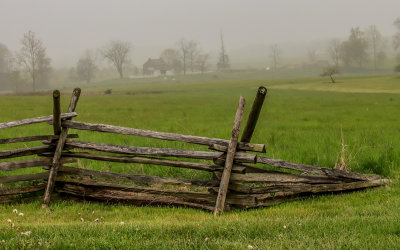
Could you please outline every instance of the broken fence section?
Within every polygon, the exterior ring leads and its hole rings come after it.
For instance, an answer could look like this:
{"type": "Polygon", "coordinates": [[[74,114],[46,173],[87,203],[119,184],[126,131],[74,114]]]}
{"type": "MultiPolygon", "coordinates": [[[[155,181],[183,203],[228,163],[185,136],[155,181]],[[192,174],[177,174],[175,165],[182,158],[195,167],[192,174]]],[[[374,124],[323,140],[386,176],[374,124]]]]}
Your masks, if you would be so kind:
{"type": "Polygon", "coordinates": [[[53,94],[53,115],[28,119],[12,122],[0,123],[0,130],[8,128],[42,122],[49,122],[53,128],[53,134],[14,138],[0,138],[0,144],[22,143],[42,140],[43,146],[0,151],[0,159],[9,159],[32,156],[36,158],[0,162],[0,203],[22,201],[43,195],[42,207],[47,207],[53,194],[57,194],[61,197],[71,197],[80,199],[113,202],[124,202],[137,205],[167,205],[191,207],[212,211],[217,215],[233,208],[251,208],[265,206],[317,194],[357,190],[384,185],[388,180],[376,175],[368,175],[339,170],[293,163],[282,160],[269,158],[256,154],[265,152],[265,145],[250,143],[267,91],[265,87],[259,87],[240,140],[239,136],[245,105],[244,97],[240,97],[230,140],[162,132],[109,125],[71,121],[78,115],[75,111],[81,90],[74,89],[67,113],[60,114],[60,92],[56,90],[53,94]],[[176,178],[137,174],[118,173],[94,170],[68,165],[77,163],[79,159],[87,159],[96,161],[143,164],[147,166],[164,166],[213,173],[209,179],[176,178]],[[69,129],[120,134],[128,136],[138,136],[171,141],[175,141],[208,146],[208,151],[198,151],[170,148],[138,147],[134,146],[87,142],[77,140],[79,134],[69,134],[69,129]],[[35,173],[14,175],[4,174],[22,169],[40,167],[35,173]],[[269,165],[269,170],[253,164],[269,165]],[[277,169],[289,169],[292,173],[278,171],[277,169]]]}

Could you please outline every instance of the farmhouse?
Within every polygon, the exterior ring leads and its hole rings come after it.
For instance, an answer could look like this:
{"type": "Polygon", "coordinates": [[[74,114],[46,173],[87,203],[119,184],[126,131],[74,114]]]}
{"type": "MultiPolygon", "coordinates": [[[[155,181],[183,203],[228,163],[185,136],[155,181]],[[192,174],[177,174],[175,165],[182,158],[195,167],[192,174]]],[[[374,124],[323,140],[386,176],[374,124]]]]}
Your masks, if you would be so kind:
{"type": "Polygon", "coordinates": [[[160,58],[158,59],[153,59],[149,58],[143,65],[143,75],[166,75],[167,73],[168,67],[164,60],[160,58]]]}

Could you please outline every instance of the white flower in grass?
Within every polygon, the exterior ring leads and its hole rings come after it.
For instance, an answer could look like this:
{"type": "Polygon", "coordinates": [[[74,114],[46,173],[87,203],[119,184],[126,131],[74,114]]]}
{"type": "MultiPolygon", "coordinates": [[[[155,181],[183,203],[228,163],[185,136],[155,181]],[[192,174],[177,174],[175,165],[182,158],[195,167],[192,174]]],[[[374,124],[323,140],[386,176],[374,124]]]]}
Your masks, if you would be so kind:
{"type": "Polygon", "coordinates": [[[80,218],[81,222],[84,222],[84,219],[82,218],[80,218]]]}
{"type": "Polygon", "coordinates": [[[253,249],[254,247],[252,245],[248,245],[248,249],[253,249]]]}
{"type": "Polygon", "coordinates": [[[14,228],[15,227],[14,223],[12,223],[10,224],[11,228],[14,228]]]}
{"type": "Polygon", "coordinates": [[[205,241],[208,241],[210,239],[207,237],[206,236],[205,241]]]}
{"type": "Polygon", "coordinates": [[[288,227],[285,225],[282,227],[285,229],[288,227]]]}
{"type": "Polygon", "coordinates": [[[12,223],[12,220],[10,219],[7,220],[8,223],[12,223]]]}
{"type": "Polygon", "coordinates": [[[24,236],[30,236],[31,235],[31,231],[27,231],[25,232],[21,232],[21,235],[24,236]]]}
{"type": "Polygon", "coordinates": [[[98,222],[99,222],[99,218],[97,218],[93,221],[98,222]]]}
{"type": "Polygon", "coordinates": [[[126,225],[125,224],[125,222],[121,221],[120,224],[122,226],[126,225]]]}
{"type": "Polygon", "coordinates": [[[2,241],[1,239],[1,243],[5,243],[5,242],[4,238],[2,241]]]}
{"type": "Polygon", "coordinates": [[[20,212],[18,215],[22,217],[24,216],[24,213],[20,212]]]}
{"type": "Polygon", "coordinates": [[[13,213],[17,214],[18,212],[18,210],[17,209],[13,209],[13,213]]]}

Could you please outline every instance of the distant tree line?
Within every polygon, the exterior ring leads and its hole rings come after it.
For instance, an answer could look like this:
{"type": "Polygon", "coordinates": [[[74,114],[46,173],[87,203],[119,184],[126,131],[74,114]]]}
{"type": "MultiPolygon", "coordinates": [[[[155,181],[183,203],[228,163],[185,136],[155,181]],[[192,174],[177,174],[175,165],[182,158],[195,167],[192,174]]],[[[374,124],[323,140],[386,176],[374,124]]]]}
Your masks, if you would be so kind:
{"type": "MultiPolygon", "coordinates": [[[[27,31],[20,40],[20,49],[14,52],[10,51],[5,44],[0,43],[0,90],[27,91],[35,91],[48,88],[50,77],[52,71],[51,60],[47,55],[46,47],[33,31],[27,31]]],[[[375,25],[372,25],[363,30],[358,27],[351,28],[347,40],[332,39],[328,44],[327,51],[330,61],[329,65],[323,69],[322,75],[330,77],[332,82],[336,81],[332,78],[340,69],[353,68],[361,68],[371,64],[374,69],[379,69],[383,64],[387,56],[385,52],[388,46],[388,41],[384,38],[375,25]]],[[[111,41],[100,49],[85,51],[76,63],[75,67],[71,68],[68,73],[68,81],[77,81],[89,83],[94,79],[99,70],[99,61],[104,60],[110,63],[122,79],[128,69],[139,75],[139,69],[131,64],[132,45],[125,41],[111,41]]],[[[160,55],[160,59],[167,65],[167,69],[175,74],[206,73],[212,66],[210,55],[202,49],[198,41],[182,38],[176,42],[175,46],[163,50],[160,55]]],[[[219,71],[230,71],[230,61],[225,44],[224,37],[221,31],[220,36],[220,49],[214,67],[219,71]]],[[[272,70],[277,70],[281,67],[283,51],[277,43],[270,46],[269,55],[272,70]]],[[[394,71],[400,72],[400,16],[393,23],[397,30],[392,39],[392,46],[396,54],[397,64],[394,71]]],[[[311,65],[315,65],[319,62],[317,49],[312,48],[307,51],[307,57],[311,65]]]]}

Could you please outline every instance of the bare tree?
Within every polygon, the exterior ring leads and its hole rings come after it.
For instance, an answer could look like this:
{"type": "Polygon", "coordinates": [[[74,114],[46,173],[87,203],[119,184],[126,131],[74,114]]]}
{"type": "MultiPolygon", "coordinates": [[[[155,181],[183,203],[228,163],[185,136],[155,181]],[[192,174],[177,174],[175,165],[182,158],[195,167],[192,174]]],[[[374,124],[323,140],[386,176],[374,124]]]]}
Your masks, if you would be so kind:
{"type": "Polygon", "coordinates": [[[168,69],[170,69],[174,71],[174,74],[178,74],[181,72],[182,68],[182,63],[180,59],[180,56],[178,51],[172,48],[168,48],[161,52],[160,58],[167,64],[168,69]]]}
{"type": "Polygon", "coordinates": [[[31,31],[27,31],[29,32],[25,33],[23,38],[21,41],[22,47],[18,55],[18,59],[19,63],[23,65],[26,69],[30,76],[32,80],[33,91],[35,92],[36,88],[37,80],[40,79],[44,81],[47,79],[47,74],[50,70],[50,59],[46,55],[46,50],[43,45],[42,41],[36,37],[35,33],[31,31]]]}
{"type": "Polygon", "coordinates": [[[110,61],[116,68],[118,72],[121,79],[123,78],[123,70],[125,65],[129,62],[129,58],[128,57],[132,47],[130,43],[129,42],[117,41],[111,41],[101,52],[104,58],[110,61]]]}
{"type": "Polygon", "coordinates": [[[229,57],[226,52],[224,42],[223,35],[222,31],[220,32],[221,48],[219,56],[219,59],[217,65],[218,70],[221,71],[228,70],[230,67],[229,61],[229,57]]]}
{"type": "Polygon", "coordinates": [[[269,55],[272,61],[273,65],[273,69],[276,70],[281,57],[282,51],[277,44],[275,44],[270,47],[270,55],[269,55]]]}
{"type": "Polygon", "coordinates": [[[192,40],[190,41],[189,41],[187,45],[188,53],[188,57],[190,65],[190,69],[192,73],[193,72],[195,67],[196,56],[198,55],[199,51],[198,46],[198,42],[192,40]]]}
{"type": "Polygon", "coordinates": [[[86,51],[84,56],[80,58],[78,62],[77,61],[76,72],[79,81],[86,81],[87,83],[91,83],[90,82],[94,76],[95,71],[97,67],[95,63],[95,59],[93,53],[90,51],[86,51]]]}
{"type": "Polygon", "coordinates": [[[12,56],[11,52],[8,50],[7,46],[1,43],[0,44],[0,74],[8,73],[10,70],[10,63],[12,56]]]}
{"type": "Polygon", "coordinates": [[[341,41],[338,39],[332,39],[329,43],[327,51],[335,67],[339,67],[340,56],[341,46],[341,41]]]}
{"type": "Polygon", "coordinates": [[[181,60],[183,64],[183,74],[186,75],[187,67],[187,63],[189,55],[189,46],[190,48],[189,42],[183,38],[178,41],[178,44],[180,52],[181,60]]]}
{"type": "Polygon", "coordinates": [[[394,35],[393,40],[393,46],[396,51],[400,46],[400,17],[399,17],[394,21],[393,25],[398,29],[398,32],[394,35]]]}
{"type": "Polygon", "coordinates": [[[334,80],[333,75],[338,74],[339,72],[338,68],[335,66],[331,66],[325,69],[324,70],[321,74],[321,76],[329,76],[331,80],[331,83],[335,83],[335,78],[334,80]]]}
{"type": "Polygon", "coordinates": [[[346,66],[350,66],[354,61],[360,67],[362,67],[364,62],[368,61],[368,52],[367,54],[368,43],[363,32],[357,27],[351,29],[350,34],[348,40],[344,41],[341,46],[341,58],[346,66]]]}
{"type": "Polygon", "coordinates": [[[209,56],[210,55],[206,53],[202,53],[198,55],[196,60],[196,64],[202,75],[206,71],[209,66],[208,62],[209,56]]]}
{"type": "Polygon", "coordinates": [[[371,50],[372,57],[373,59],[374,69],[377,69],[377,64],[382,62],[381,60],[385,59],[385,54],[383,50],[384,46],[384,40],[381,34],[375,25],[371,25],[366,29],[365,33],[368,44],[371,50]]]}

